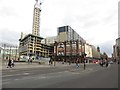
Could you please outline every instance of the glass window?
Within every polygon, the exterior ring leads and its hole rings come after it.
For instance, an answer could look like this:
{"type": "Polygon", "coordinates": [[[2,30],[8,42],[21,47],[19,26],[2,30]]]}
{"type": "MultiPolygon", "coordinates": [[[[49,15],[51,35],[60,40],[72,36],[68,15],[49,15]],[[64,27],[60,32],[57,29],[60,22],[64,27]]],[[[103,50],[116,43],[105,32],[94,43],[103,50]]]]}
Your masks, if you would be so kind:
{"type": "Polygon", "coordinates": [[[65,32],[65,28],[64,27],[60,27],[59,30],[59,34],[61,32],[65,32]]]}

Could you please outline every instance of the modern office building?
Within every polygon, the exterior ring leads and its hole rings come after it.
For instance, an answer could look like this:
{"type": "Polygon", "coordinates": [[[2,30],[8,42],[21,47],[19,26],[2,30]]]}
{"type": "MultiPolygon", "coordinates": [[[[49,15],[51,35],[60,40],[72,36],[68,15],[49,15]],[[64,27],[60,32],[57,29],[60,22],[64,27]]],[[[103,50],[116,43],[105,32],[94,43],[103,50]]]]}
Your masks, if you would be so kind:
{"type": "Polygon", "coordinates": [[[59,27],[58,30],[57,36],[51,37],[50,37],[43,39],[42,43],[49,45],[54,45],[54,51],[55,54],[56,52],[58,56],[62,54],[61,53],[64,55],[69,56],[73,55],[74,57],[78,52],[79,54],[80,55],[85,52],[85,45],[86,41],[77,33],[76,34],[76,30],[75,32],[70,26],[61,26],[63,27],[59,27]],[[55,40],[57,43],[57,51],[55,51],[55,47],[54,43],[55,45],[55,40]],[[77,49],[79,49],[78,51],[77,53],[77,49]]]}
{"type": "Polygon", "coordinates": [[[61,26],[63,27],[59,27],[58,30],[58,40],[59,42],[70,41],[72,40],[73,41],[77,40],[82,42],[85,43],[87,42],[74,30],[69,26],[61,26]]]}
{"type": "Polygon", "coordinates": [[[87,43],[86,45],[85,43],[85,53],[87,54],[86,57],[89,58],[93,58],[100,59],[100,51],[98,50],[99,49],[94,46],[87,43]]]}
{"type": "Polygon", "coordinates": [[[83,54],[86,54],[86,57],[91,58],[96,58],[100,59],[100,48],[95,48],[93,45],[87,44],[85,40],[74,30],[69,26],[63,26],[58,28],[58,32],[57,36],[45,38],[42,42],[44,42],[44,43],[53,45],[55,44],[55,40],[57,44],[57,47],[54,46],[54,53],[56,53],[58,57],[60,56],[64,56],[68,57],[73,56],[73,57],[80,56],[83,54]]]}

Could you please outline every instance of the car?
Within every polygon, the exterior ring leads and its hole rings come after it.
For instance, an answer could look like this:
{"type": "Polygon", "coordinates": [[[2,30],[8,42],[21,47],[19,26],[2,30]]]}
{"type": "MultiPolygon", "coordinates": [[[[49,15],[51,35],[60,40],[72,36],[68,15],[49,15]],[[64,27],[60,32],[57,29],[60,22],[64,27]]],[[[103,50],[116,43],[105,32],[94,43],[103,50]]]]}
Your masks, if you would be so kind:
{"type": "Polygon", "coordinates": [[[98,64],[100,62],[97,60],[93,60],[93,63],[98,64]]]}
{"type": "Polygon", "coordinates": [[[111,64],[113,64],[113,61],[108,62],[111,64]]]}

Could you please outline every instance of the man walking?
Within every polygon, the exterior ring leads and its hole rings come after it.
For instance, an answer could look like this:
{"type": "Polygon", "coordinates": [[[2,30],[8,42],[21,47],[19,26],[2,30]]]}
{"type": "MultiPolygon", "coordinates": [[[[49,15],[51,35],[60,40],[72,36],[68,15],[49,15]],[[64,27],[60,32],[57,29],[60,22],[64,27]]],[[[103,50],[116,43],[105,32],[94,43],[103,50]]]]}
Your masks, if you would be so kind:
{"type": "Polygon", "coordinates": [[[106,69],[108,66],[108,60],[106,60],[106,69]]]}
{"type": "Polygon", "coordinates": [[[77,59],[76,62],[76,67],[79,68],[80,67],[79,63],[79,59],[77,59]]]}
{"type": "Polygon", "coordinates": [[[12,68],[11,65],[11,59],[9,59],[7,69],[8,67],[12,68]]]}

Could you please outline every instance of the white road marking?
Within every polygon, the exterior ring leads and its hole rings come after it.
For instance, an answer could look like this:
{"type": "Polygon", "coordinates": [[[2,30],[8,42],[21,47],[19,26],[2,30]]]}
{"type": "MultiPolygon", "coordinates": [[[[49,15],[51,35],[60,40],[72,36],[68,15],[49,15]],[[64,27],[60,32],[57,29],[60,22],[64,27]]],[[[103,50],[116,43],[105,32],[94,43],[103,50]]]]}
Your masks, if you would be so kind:
{"type": "Polygon", "coordinates": [[[10,84],[12,82],[10,81],[8,82],[3,82],[2,85],[5,84],[10,84]]]}
{"type": "Polygon", "coordinates": [[[29,75],[31,73],[22,73],[24,74],[19,74],[7,75],[2,75],[2,77],[6,77],[17,76],[25,75],[29,75]]]}
{"type": "Polygon", "coordinates": [[[14,76],[23,75],[21,74],[15,74],[13,75],[2,75],[2,77],[9,77],[14,76]]]}
{"type": "Polygon", "coordinates": [[[42,77],[38,77],[37,79],[46,79],[48,77],[40,76],[42,77]]]}
{"type": "Polygon", "coordinates": [[[2,82],[6,82],[10,80],[12,79],[4,79],[6,80],[2,79],[2,82]]]}
{"type": "Polygon", "coordinates": [[[16,80],[21,80],[19,79],[13,79],[16,80]]]}
{"type": "Polygon", "coordinates": [[[29,75],[31,73],[22,73],[25,75],[29,75]]]}

